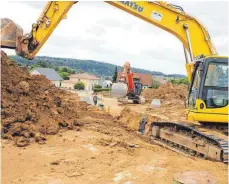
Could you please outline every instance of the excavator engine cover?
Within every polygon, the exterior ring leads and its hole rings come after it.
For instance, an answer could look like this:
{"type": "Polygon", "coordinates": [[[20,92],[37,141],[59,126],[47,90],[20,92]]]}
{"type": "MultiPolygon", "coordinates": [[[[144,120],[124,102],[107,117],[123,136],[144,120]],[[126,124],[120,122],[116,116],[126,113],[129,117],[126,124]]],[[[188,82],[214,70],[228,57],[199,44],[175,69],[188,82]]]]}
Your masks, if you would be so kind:
{"type": "Polygon", "coordinates": [[[11,20],[6,18],[2,18],[0,21],[1,25],[1,47],[3,48],[16,49],[17,47],[17,43],[23,35],[23,29],[21,27],[11,20]]]}
{"type": "Polygon", "coordinates": [[[118,82],[120,83],[114,83],[112,84],[111,95],[114,97],[123,97],[127,95],[127,93],[128,87],[126,83],[118,82]]]}

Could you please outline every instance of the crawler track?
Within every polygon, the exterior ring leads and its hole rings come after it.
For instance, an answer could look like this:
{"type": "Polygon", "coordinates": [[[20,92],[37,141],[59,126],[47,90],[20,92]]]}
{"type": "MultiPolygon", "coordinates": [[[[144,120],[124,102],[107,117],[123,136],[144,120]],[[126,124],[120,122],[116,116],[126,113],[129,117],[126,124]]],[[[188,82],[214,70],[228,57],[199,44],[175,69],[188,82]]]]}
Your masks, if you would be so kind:
{"type": "Polygon", "coordinates": [[[207,135],[197,129],[197,127],[179,123],[165,122],[152,122],[150,130],[151,132],[151,137],[158,143],[165,145],[169,147],[185,154],[190,154],[194,156],[202,157],[210,160],[214,160],[226,163],[228,163],[228,141],[218,138],[212,135],[207,135]]]}

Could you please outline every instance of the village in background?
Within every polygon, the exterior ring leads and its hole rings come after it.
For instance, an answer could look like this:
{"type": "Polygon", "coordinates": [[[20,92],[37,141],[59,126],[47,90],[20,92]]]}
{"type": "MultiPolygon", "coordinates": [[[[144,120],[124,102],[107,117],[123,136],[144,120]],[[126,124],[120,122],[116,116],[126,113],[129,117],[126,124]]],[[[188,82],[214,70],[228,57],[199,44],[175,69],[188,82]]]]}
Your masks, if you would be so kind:
{"type": "MultiPolygon", "coordinates": [[[[83,60],[73,59],[59,58],[40,56],[36,57],[33,61],[26,60],[17,56],[10,56],[11,59],[17,63],[20,67],[27,67],[32,75],[43,75],[53,83],[56,87],[65,88],[69,90],[79,90],[99,92],[104,91],[110,91],[113,82],[117,82],[122,71],[122,67],[107,63],[90,60],[83,60]]],[[[170,82],[173,84],[189,84],[186,75],[175,74],[171,74],[167,75],[161,72],[157,71],[153,71],[135,68],[133,67],[134,79],[139,79],[143,85],[143,89],[148,88],[159,88],[163,84],[170,82]]]]}

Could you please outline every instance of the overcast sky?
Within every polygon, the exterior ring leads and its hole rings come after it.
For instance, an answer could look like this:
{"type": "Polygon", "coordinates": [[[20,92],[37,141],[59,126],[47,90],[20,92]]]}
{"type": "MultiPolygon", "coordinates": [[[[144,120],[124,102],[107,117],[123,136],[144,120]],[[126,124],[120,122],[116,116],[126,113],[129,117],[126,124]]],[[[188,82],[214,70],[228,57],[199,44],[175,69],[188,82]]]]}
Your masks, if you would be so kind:
{"type": "MultiPolygon", "coordinates": [[[[75,4],[68,14],[68,18],[62,21],[38,53],[41,56],[50,56],[83,59],[91,59],[119,65],[123,65],[125,61],[130,61],[132,66],[135,67],[168,73],[173,73],[186,74],[185,69],[185,61],[181,42],[174,36],[162,30],[129,14],[103,2],[80,2],[75,4]]],[[[228,55],[228,1],[206,1],[202,2],[196,1],[185,2],[177,1],[172,3],[180,5],[188,13],[198,18],[207,28],[220,55],[228,55]]],[[[24,29],[24,32],[29,32],[31,29],[31,25],[35,22],[45,6],[45,2],[2,2],[0,8],[0,18],[6,17],[12,19],[24,29]]],[[[8,51],[8,54],[12,54],[12,51],[8,51]]]]}

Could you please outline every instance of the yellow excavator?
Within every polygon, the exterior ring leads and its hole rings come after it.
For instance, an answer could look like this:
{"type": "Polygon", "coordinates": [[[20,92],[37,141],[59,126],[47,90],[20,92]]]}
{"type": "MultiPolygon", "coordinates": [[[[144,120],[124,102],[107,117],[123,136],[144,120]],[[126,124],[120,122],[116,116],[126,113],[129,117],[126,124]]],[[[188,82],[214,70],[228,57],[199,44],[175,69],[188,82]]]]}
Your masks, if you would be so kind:
{"type": "MultiPolygon", "coordinates": [[[[164,30],[176,36],[183,44],[187,75],[190,82],[186,107],[187,119],[193,121],[198,121],[203,125],[210,124],[218,126],[228,124],[228,57],[224,56],[219,56],[213,44],[210,36],[206,28],[195,18],[187,14],[182,7],[162,1],[104,1],[107,3],[139,18],[164,30]]],[[[75,1],[52,1],[48,2],[36,23],[32,24],[32,31],[28,34],[23,34],[23,30],[15,23],[11,20],[5,18],[1,20],[1,47],[15,49],[17,54],[22,57],[29,59],[33,59],[34,57],[61,21],[65,19],[69,10],[79,2],[75,1]]],[[[178,149],[182,151],[227,163],[228,161],[228,141],[217,138],[213,135],[206,135],[195,127],[181,123],[163,122],[152,122],[151,129],[151,136],[160,142],[168,145],[174,149],[178,149]]],[[[120,89],[116,89],[121,95],[125,95],[126,91],[123,87],[123,82],[120,89]]],[[[116,85],[117,88],[120,86],[116,85]]]]}

